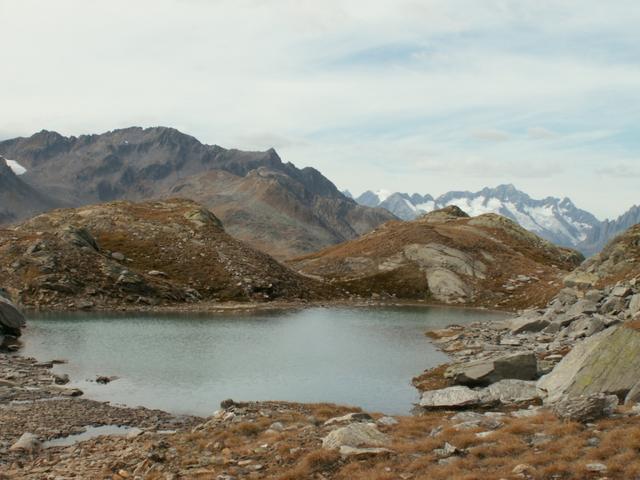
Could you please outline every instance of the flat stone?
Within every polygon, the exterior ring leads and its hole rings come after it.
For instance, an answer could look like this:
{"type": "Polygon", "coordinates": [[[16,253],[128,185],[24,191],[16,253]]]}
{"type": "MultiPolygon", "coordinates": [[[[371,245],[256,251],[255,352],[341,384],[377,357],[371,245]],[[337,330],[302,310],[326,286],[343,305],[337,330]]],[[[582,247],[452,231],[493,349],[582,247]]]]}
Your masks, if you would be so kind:
{"type": "Polygon", "coordinates": [[[424,392],[420,402],[420,406],[426,408],[460,408],[480,404],[480,396],[477,392],[465,386],[454,386],[443,389],[424,392]]]}
{"type": "Polygon", "coordinates": [[[607,466],[601,463],[591,463],[586,465],[586,469],[591,472],[600,473],[606,472],[608,468],[607,467],[607,466]]]}
{"type": "Polygon", "coordinates": [[[355,413],[350,413],[343,416],[331,418],[324,423],[325,426],[342,423],[363,422],[371,422],[373,419],[369,414],[361,412],[353,412],[355,413]]]}
{"type": "Polygon", "coordinates": [[[629,296],[632,292],[631,288],[628,286],[617,286],[612,289],[611,294],[612,295],[618,297],[625,297],[629,296]]]}
{"type": "Polygon", "coordinates": [[[388,426],[392,426],[398,424],[398,421],[394,418],[389,416],[385,416],[380,418],[375,422],[379,425],[388,426]]]}
{"type": "Polygon", "coordinates": [[[592,314],[598,312],[597,304],[591,300],[585,299],[579,299],[575,304],[571,306],[566,313],[566,316],[570,318],[578,317],[585,314],[592,314]]]}
{"type": "Polygon", "coordinates": [[[342,445],[339,449],[340,456],[347,457],[364,458],[373,456],[386,455],[390,455],[395,453],[394,451],[386,448],[380,447],[375,447],[361,448],[353,447],[346,445],[342,445]]]}
{"type": "Polygon", "coordinates": [[[506,405],[530,402],[539,399],[540,395],[537,389],[535,381],[528,381],[513,379],[506,379],[495,383],[484,389],[480,392],[480,396],[481,402],[486,404],[499,403],[506,405]]]}
{"type": "Polygon", "coordinates": [[[541,331],[550,323],[549,320],[545,319],[541,313],[533,311],[535,312],[530,312],[524,315],[511,320],[510,323],[510,332],[515,335],[526,332],[537,332],[541,331]]]}
{"type": "Polygon", "coordinates": [[[120,262],[124,261],[126,257],[125,256],[125,255],[119,252],[113,252],[111,255],[112,258],[120,262]]]}

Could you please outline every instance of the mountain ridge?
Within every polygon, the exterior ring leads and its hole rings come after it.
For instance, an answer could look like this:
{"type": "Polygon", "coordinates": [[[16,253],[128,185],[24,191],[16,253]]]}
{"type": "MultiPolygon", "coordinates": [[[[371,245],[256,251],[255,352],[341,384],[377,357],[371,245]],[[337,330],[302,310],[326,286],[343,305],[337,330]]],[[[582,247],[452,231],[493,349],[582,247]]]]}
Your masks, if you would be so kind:
{"type": "MultiPolygon", "coordinates": [[[[172,197],[189,198],[202,203],[221,219],[229,233],[274,256],[282,258],[303,254],[356,237],[395,217],[386,210],[363,207],[340,193],[333,183],[313,167],[299,168],[289,162],[285,163],[273,148],[257,153],[202,143],[194,137],[169,127],[128,127],[103,133],[67,137],[53,131],[43,130],[29,137],[20,137],[0,142],[0,154],[18,160],[27,170],[20,179],[33,189],[72,207],[118,200],[138,201],[172,197]]],[[[12,221],[23,220],[26,215],[15,215],[12,221]]]]}
{"type": "Polygon", "coordinates": [[[590,256],[600,251],[609,240],[640,221],[640,207],[635,206],[615,220],[607,220],[601,221],[588,211],[579,208],[566,196],[562,198],[548,196],[542,199],[534,199],[511,184],[502,184],[494,188],[486,187],[476,192],[464,191],[449,191],[435,198],[431,195],[411,194],[398,192],[382,196],[372,191],[367,191],[355,198],[357,202],[386,209],[403,220],[412,220],[425,213],[451,205],[457,205],[472,216],[488,213],[496,213],[510,218],[529,230],[556,244],[580,250],[583,254],[590,256]]]}

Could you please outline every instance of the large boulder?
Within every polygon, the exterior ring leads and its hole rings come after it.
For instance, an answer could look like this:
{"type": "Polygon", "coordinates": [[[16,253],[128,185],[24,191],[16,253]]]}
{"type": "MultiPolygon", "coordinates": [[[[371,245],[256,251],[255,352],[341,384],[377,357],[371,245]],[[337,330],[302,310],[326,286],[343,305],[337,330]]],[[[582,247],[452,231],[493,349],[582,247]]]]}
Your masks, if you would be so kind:
{"type": "Polygon", "coordinates": [[[10,335],[19,336],[21,328],[25,325],[25,319],[22,313],[18,309],[4,294],[2,289],[0,289],[0,333],[5,333],[10,335]]]}
{"type": "Polygon", "coordinates": [[[550,373],[540,378],[537,385],[545,399],[545,403],[553,403],[566,396],[571,397],[601,393],[616,395],[623,399],[638,382],[638,373],[640,369],[640,332],[623,326],[609,328],[588,338],[577,344],[550,373]]]}
{"type": "Polygon", "coordinates": [[[371,423],[353,423],[343,427],[339,428],[330,432],[327,436],[323,438],[322,445],[324,449],[338,449],[344,446],[355,447],[368,446],[379,447],[387,445],[390,442],[388,436],[378,430],[375,424],[371,423]]]}
{"type": "Polygon", "coordinates": [[[469,362],[451,367],[445,373],[446,377],[453,378],[454,382],[461,385],[476,386],[485,386],[504,379],[536,380],[538,371],[537,364],[537,360],[533,352],[520,352],[492,359],[469,362]]]}
{"type": "Polygon", "coordinates": [[[598,394],[592,394],[592,395],[572,397],[563,397],[553,404],[552,411],[561,419],[585,423],[594,421],[612,414],[618,404],[618,397],[614,395],[598,394]]]}

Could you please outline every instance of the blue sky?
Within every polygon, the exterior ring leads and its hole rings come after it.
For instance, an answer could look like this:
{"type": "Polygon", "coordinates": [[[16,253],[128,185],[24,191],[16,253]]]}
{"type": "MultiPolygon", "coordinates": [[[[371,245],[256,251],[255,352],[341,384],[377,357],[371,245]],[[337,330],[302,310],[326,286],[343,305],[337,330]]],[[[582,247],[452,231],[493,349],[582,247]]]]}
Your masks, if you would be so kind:
{"type": "Polygon", "coordinates": [[[93,133],[131,125],[172,125],[208,143],[247,149],[276,148],[285,161],[318,168],[340,187],[359,193],[367,188],[438,194],[451,190],[473,190],[510,182],[535,197],[566,195],[601,218],[617,216],[640,199],[640,2],[581,0],[397,0],[393,1],[219,0],[113,0],[109,2],[0,0],[5,46],[2,50],[0,138],[29,134],[44,128],[67,134],[93,133]]]}

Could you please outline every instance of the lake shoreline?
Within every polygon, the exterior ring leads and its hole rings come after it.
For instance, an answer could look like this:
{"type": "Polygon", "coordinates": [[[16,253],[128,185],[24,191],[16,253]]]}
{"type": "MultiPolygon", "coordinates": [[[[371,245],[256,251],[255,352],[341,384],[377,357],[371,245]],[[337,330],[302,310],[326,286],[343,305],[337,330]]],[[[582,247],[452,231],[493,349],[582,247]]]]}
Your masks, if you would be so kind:
{"type": "Polygon", "coordinates": [[[342,299],[332,300],[278,300],[267,302],[201,302],[160,305],[132,304],[126,304],[116,309],[106,305],[96,305],[89,308],[66,307],[62,306],[56,307],[45,306],[42,310],[23,306],[24,313],[34,313],[39,314],[45,312],[66,313],[78,312],[93,313],[198,313],[249,313],[265,311],[275,311],[298,310],[316,307],[380,308],[391,307],[400,307],[441,308],[510,314],[514,314],[518,312],[513,310],[461,304],[453,304],[429,301],[394,299],[360,299],[356,300],[342,299]]]}

